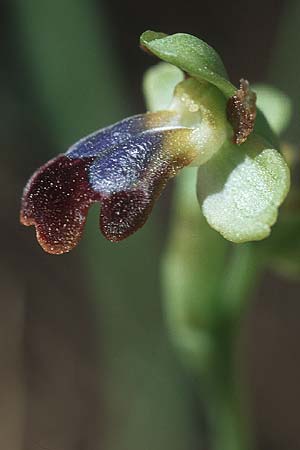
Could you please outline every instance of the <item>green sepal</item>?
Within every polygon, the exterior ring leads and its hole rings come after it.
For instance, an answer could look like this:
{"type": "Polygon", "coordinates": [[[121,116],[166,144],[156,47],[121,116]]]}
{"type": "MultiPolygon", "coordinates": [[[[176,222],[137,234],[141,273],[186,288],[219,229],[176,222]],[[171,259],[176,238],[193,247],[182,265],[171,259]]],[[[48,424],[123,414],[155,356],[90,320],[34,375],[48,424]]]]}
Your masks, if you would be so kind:
{"type": "MultiPolygon", "coordinates": [[[[151,31],[146,31],[141,35],[140,40],[141,46],[151,53],[164,61],[176,66],[196,79],[202,81],[206,81],[216,86],[223,94],[228,99],[236,93],[237,89],[228,79],[227,73],[223,63],[217,52],[209,45],[200,39],[189,34],[179,33],[172,35],[151,31]]],[[[258,108],[255,126],[255,132],[265,137],[273,146],[278,147],[278,141],[263,113],[258,108]]]]}
{"type": "Polygon", "coordinates": [[[235,94],[236,88],[228,79],[227,73],[223,63],[217,52],[205,42],[189,34],[179,33],[172,35],[166,35],[162,33],[158,33],[153,31],[145,31],[140,38],[141,46],[156,56],[165,61],[178,67],[191,76],[201,81],[205,80],[219,88],[227,98],[235,94]]]}
{"type": "Polygon", "coordinates": [[[274,87],[269,85],[263,84],[256,84],[252,86],[252,90],[257,94],[257,105],[264,114],[273,131],[277,134],[281,134],[286,129],[289,124],[291,118],[292,108],[291,101],[289,97],[281,91],[274,87]]]}
{"type": "Polygon", "coordinates": [[[257,112],[254,129],[254,133],[258,135],[262,136],[275,148],[279,148],[280,144],[279,145],[279,140],[277,136],[271,127],[264,113],[257,107],[257,112]]]}
{"type": "Polygon", "coordinates": [[[220,151],[203,166],[198,168],[198,182],[197,189],[198,197],[203,213],[211,227],[218,231],[228,240],[237,243],[263,239],[270,234],[270,227],[275,223],[279,207],[287,195],[290,184],[289,170],[281,154],[267,144],[258,136],[252,134],[246,143],[238,147],[227,142],[220,151]]]}
{"type": "Polygon", "coordinates": [[[173,65],[163,62],[161,62],[149,68],[144,75],[143,82],[143,90],[146,102],[147,109],[150,111],[156,111],[168,109],[172,100],[176,85],[184,80],[184,74],[180,69],[173,65]]]}

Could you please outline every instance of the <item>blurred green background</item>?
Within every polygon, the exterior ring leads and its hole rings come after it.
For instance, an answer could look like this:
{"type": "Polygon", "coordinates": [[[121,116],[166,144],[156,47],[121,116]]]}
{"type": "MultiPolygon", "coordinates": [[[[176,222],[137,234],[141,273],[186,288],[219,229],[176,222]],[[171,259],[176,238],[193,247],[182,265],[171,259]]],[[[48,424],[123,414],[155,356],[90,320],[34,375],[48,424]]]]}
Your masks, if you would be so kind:
{"type": "MultiPolygon", "coordinates": [[[[130,2],[110,2],[106,0],[1,0],[0,5],[0,35],[1,61],[0,84],[1,192],[3,208],[1,214],[0,357],[0,443],[4,450],[199,450],[208,448],[206,428],[196,382],[182,367],[170,342],[164,322],[160,283],[160,261],[168,233],[172,185],[166,190],[145,228],[118,245],[106,242],[98,230],[98,206],[91,211],[83,240],[73,252],[59,257],[45,254],[36,242],[33,229],[21,227],[18,220],[20,198],[24,184],[36,168],[87,133],[145,109],[141,88],[143,72],[156,61],[138,49],[138,36],[147,28],[171,33],[182,31],[197,35],[215,47],[222,56],[234,82],[245,76],[252,82],[271,82],[292,96],[296,105],[300,96],[300,65],[298,55],[300,39],[300,9],[298,1],[254,0],[250,3],[190,1],[184,4],[172,1],[130,2]]],[[[298,344],[300,337],[300,284],[267,272],[249,306],[240,337],[239,356],[246,373],[250,388],[255,430],[260,449],[300,449],[300,352],[298,344]]],[[[297,113],[285,138],[299,144],[299,117],[297,113]]]]}

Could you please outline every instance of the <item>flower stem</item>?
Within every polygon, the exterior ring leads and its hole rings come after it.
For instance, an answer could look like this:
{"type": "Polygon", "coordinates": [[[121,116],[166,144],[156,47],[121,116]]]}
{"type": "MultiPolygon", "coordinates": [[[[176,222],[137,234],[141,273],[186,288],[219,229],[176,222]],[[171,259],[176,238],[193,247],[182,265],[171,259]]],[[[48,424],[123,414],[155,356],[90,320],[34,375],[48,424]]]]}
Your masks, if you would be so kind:
{"type": "Polygon", "coordinates": [[[240,324],[246,302],[257,280],[259,273],[259,266],[255,257],[255,246],[251,244],[246,244],[234,247],[224,284],[220,298],[223,307],[221,311],[217,326],[213,333],[215,344],[213,363],[209,372],[207,409],[211,430],[211,449],[216,450],[248,450],[253,449],[253,440],[247,393],[244,376],[239,371],[236,355],[237,343],[240,330],[240,324]]]}
{"type": "Polygon", "coordinates": [[[213,332],[216,344],[215,348],[214,363],[211,368],[210,379],[210,394],[208,410],[212,431],[212,450],[250,450],[253,446],[249,409],[243,375],[239,373],[236,355],[236,345],[240,329],[240,324],[246,302],[257,280],[259,269],[255,256],[255,247],[252,243],[234,246],[224,283],[220,295],[220,301],[222,305],[217,327],[213,332]]]}
{"type": "Polygon", "coordinates": [[[237,346],[241,320],[247,300],[258,279],[260,268],[257,259],[256,244],[247,244],[231,245],[210,228],[200,213],[198,204],[189,193],[193,188],[193,178],[191,173],[186,172],[177,182],[173,212],[171,236],[163,262],[163,283],[166,313],[170,334],[178,348],[184,364],[197,376],[200,397],[203,402],[208,425],[210,450],[253,450],[253,442],[245,377],[240,373],[237,355],[237,346]]]}
{"type": "Polygon", "coordinates": [[[247,425],[239,404],[234,397],[235,397],[234,392],[231,391],[229,386],[227,386],[227,393],[222,393],[217,390],[217,395],[211,396],[210,400],[211,404],[209,410],[211,425],[211,450],[249,450],[252,448],[247,425]]]}
{"type": "Polygon", "coordinates": [[[237,375],[235,354],[236,342],[236,337],[232,335],[224,327],[224,335],[220,334],[217,341],[214,361],[215,363],[211,369],[206,406],[210,429],[211,450],[248,450],[252,449],[251,429],[247,404],[246,397],[241,381],[237,375]]]}

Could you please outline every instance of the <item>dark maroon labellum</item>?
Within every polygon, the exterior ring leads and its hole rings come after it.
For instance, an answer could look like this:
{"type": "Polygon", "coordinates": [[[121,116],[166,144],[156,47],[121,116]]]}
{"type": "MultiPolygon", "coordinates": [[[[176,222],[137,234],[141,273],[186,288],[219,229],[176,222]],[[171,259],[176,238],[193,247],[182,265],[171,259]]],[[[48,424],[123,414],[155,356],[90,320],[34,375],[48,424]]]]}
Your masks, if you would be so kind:
{"type": "Polygon", "coordinates": [[[133,233],[145,223],[153,207],[155,201],[169,179],[194,158],[194,153],[186,153],[186,129],[182,132],[178,125],[170,125],[174,119],[174,113],[153,113],[128,118],[112,126],[87,136],[70,148],[65,155],[59,155],[36,171],[27,184],[22,199],[20,219],[22,224],[35,226],[38,241],[45,251],[56,255],[70,251],[80,240],[90,205],[95,202],[101,202],[100,228],[105,237],[112,242],[120,241],[133,233]],[[177,146],[171,144],[173,135],[177,146]]]}
{"type": "Polygon", "coordinates": [[[60,254],[68,251],[75,247],[81,237],[86,219],[87,212],[90,205],[95,201],[100,201],[101,197],[98,193],[92,190],[89,183],[87,169],[95,158],[75,159],[72,160],[62,154],[55,158],[43,166],[33,175],[25,189],[22,201],[20,219],[22,224],[27,225],[35,225],[36,229],[37,239],[45,251],[55,254],[60,254]]]}

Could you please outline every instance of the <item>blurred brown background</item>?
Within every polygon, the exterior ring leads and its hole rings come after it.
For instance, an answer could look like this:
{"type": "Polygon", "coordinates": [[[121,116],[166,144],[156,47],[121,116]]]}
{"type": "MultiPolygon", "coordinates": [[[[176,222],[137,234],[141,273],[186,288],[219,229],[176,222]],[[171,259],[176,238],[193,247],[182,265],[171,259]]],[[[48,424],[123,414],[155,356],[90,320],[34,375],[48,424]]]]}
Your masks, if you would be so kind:
{"type": "MultiPolygon", "coordinates": [[[[1,209],[0,362],[0,448],[7,450],[135,450],[198,450],[207,448],[201,406],[191,379],[178,362],[165,330],[161,304],[159,280],[159,262],[168,228],[168,206],[173,189],[168,189],[145,228],[127,241],[116,246],[105,242],[97,230],[97,208],[92,212],[84,238],[79,247],[69,254],[60,257],[47,255],[37,246],[33,230],[18,225],[19,203],[23,186],[33,171],[46,160],[65,149],[81,136],[130,114],[145,110],[141,90],[142,73],[154,61],[138,49],[138,36],[147,28],[171,33],[181,31],[197,35],[215,47],[221,55],[234,82],[244,75],[251,81],[272,81],[296,100],[300,97],[300,65],[298,56],[300,32],[300,10],[298,1],[255,0],[251,2],[193,1],[110,2],[106,0],[2,0],[0,4],[0,38],[1,60],[0,85],[1,209]]],[[[300,349],[300,284],[267,272],[251,303],[244,322],[240,351],[248,375],[259,450],[300,450],[300,349]]],[[[287,136],[293,142],[299,142],[297,114],[287,136]]]]}

